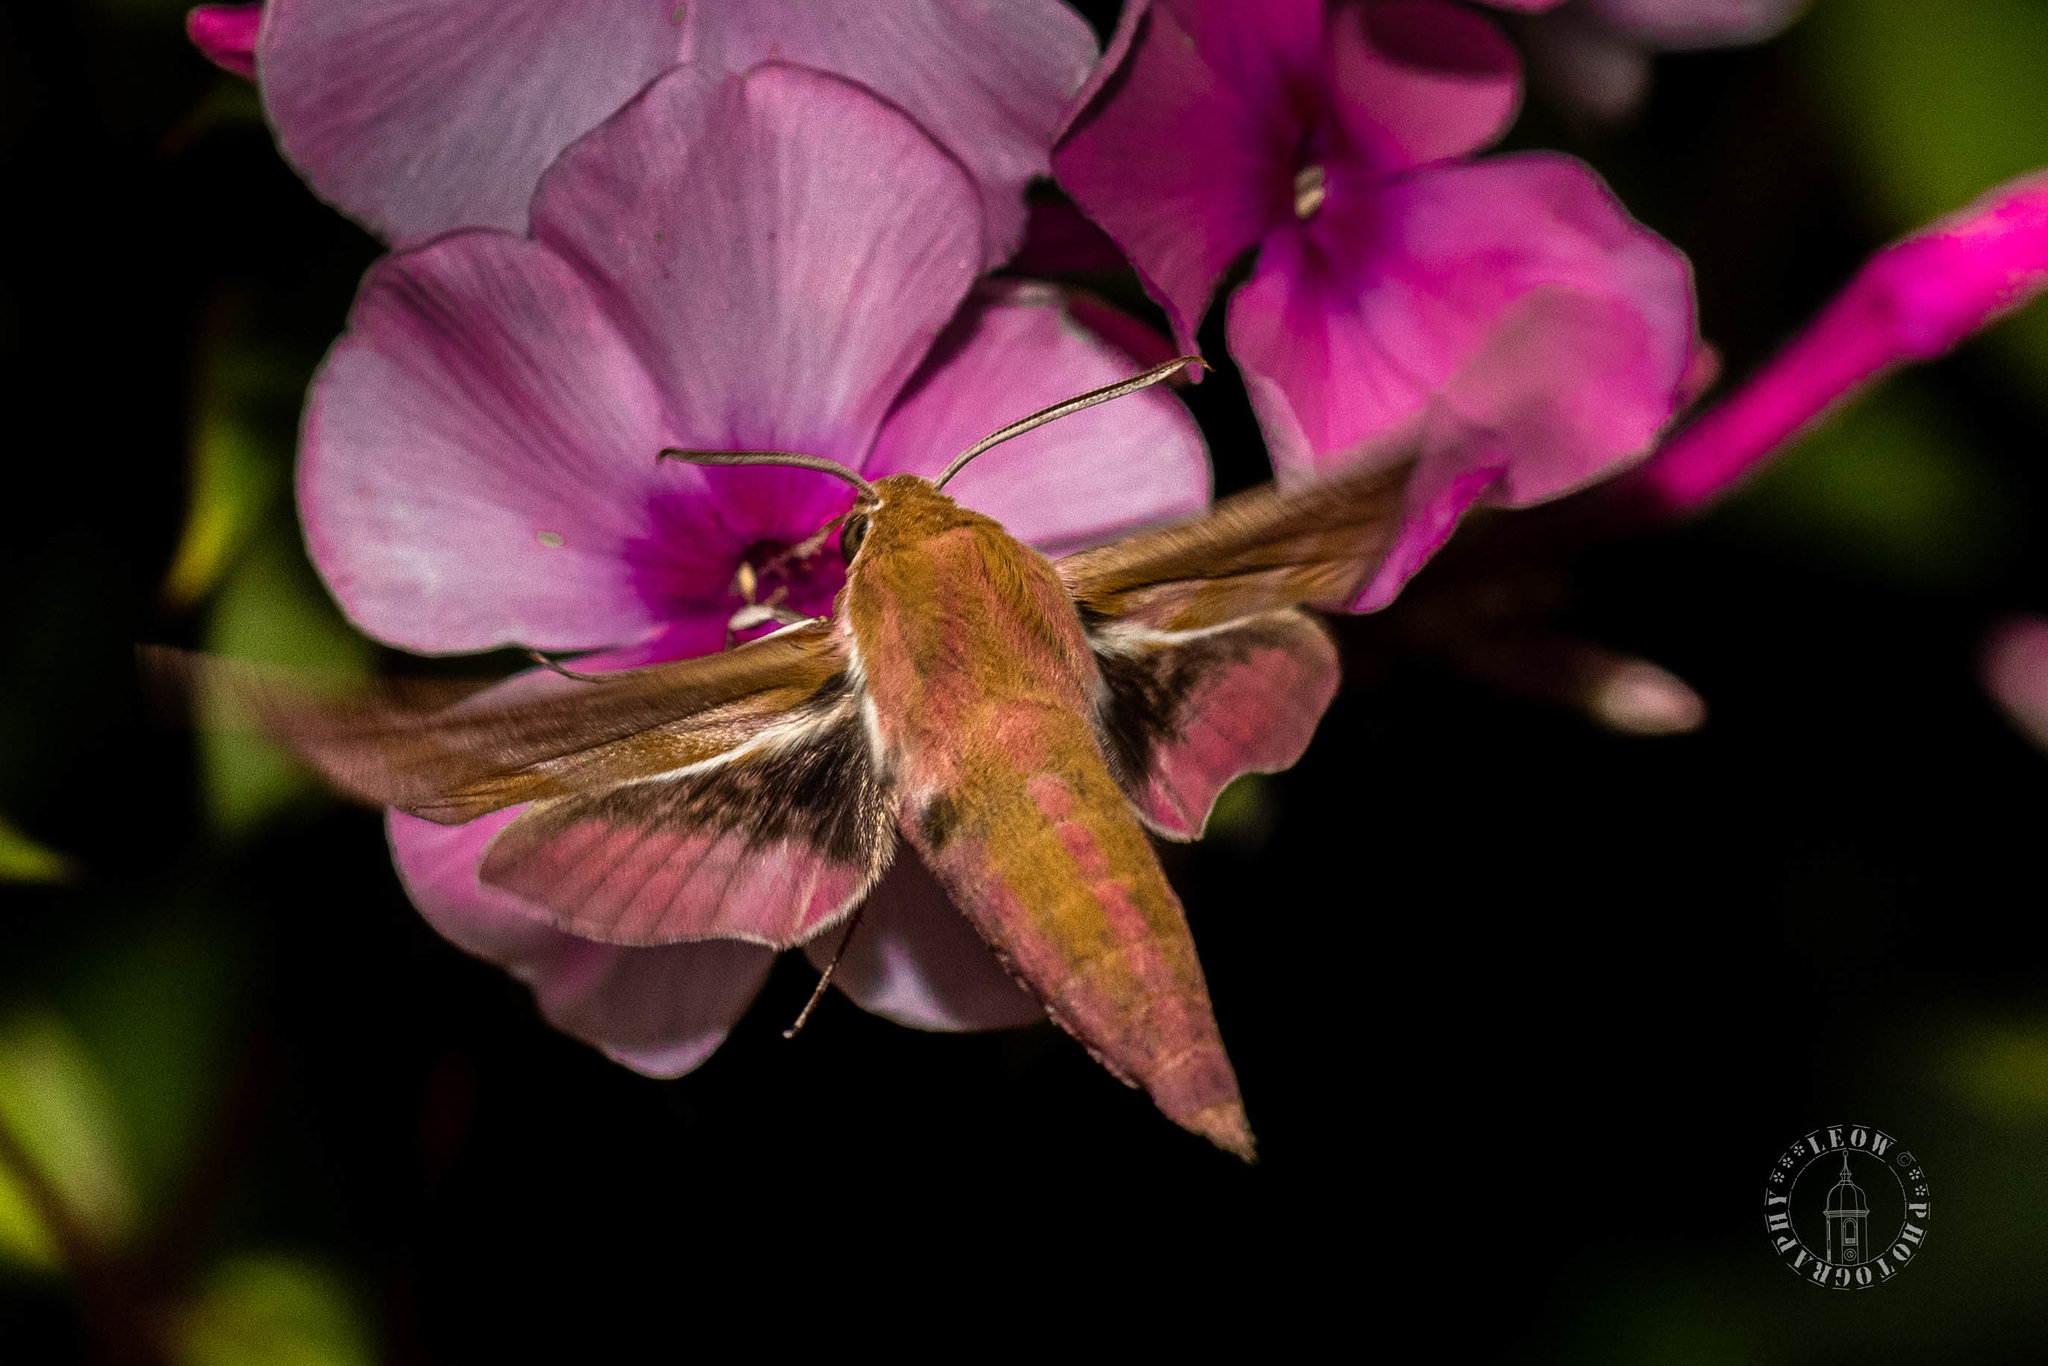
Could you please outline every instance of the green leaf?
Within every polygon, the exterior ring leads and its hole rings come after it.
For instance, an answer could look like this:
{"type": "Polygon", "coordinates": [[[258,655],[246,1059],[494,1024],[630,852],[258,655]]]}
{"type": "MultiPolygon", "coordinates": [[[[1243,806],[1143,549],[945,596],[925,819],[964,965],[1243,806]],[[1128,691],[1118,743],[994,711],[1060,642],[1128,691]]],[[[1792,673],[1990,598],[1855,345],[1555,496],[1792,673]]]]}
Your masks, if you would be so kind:
{"type": "MultiPolygon", "coordinates": [[[[44,1010],[18,1015],[0,1028],[0,1118],[46,1183],[51,1186],[85,1233],[109,1244],[118,1244],[134,1226],[135,1202],[124,1159],[117,1142],[119,1126],[113,1095],[82,1042],[62,1019],[44,1010]]],[[[0,1161],[0,1260],[34,1268],[55,1270],[61,1263],[58,1240],[14,1167],[0,1161]]]]}
{"type": "MultiPolygon", "coordinates": [[[[295,522],[280,518],[266,526],[219,591],[209,622],[205,647],[223,656],[283,665],[336,678],[362,677],[370,665],[370,645],[343,620],[306,561],[295,522]]],[[[224,726],[207,725],[202,734],[201,749],[205,803],[217,828],[234,835],[246,834],[278,814],[319,802],[325,789],[280,747],[262,738],[224,726]]]]}
{"type": "Polygon", "coordinates": [[[66,857],[34,841],[4,819],[0,817],[0,882],[61,883],[73,880],[77,871],[75,865],[66,857]]]}
{"type": "Polygon", "coordinates": [[[181,1366],[371,1366],[375,1359],[372,1335],[345,1284],[336,1274],[313,1261],[274,1253],[239,1255],[218,1267],[179,1320],[172,1358],[181,1366]]]}

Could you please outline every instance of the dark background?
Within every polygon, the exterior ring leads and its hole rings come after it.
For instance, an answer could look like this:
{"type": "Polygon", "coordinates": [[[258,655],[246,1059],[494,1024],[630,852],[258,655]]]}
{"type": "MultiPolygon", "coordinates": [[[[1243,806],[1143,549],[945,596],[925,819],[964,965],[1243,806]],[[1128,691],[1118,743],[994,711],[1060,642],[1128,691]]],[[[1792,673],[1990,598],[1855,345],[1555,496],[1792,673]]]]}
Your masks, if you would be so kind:
{"type": "MultiPolygon", "coordinates": [[[[2048,986],[2041,922],[2048,761],[2009,730],[1975,683],[1973,652],[2001,612],[2047,609],[2048,314],[2038,308],[1865,398],[1708,518],[1614,533],[1573,505],[1473,526],[1387,618],[1342,624],[1350,682],[1299,768],[1240,790],[1212,839],[1167,857],[1187,904],[1264,1157],[1248,1169],[1176,1130],[1051,1028],[954,1038],[903,1031],[832,997],[798,1041],[779,1038],[814,981],[794,954],[716,1057],[677,1083],[645,1081],[542,1025],[524,988],[437,939],[404,901],[373,814],[339,808],[247,744],[151,725],[130,652],[143,639],[309,663],[390,666],[348,635],[305,566],[287,489],[297,402],[375,244],[310,196],[274,152],[249,88],[197,58],[162,0],[79,0],[0,11],[1,373],[9,438],[0,505],[0,1097],[0,1112],[73,1200],[98,1261],[70,1272],[0,1177],[0,1360],[67,1362],[97,1351],[90,1324],[196,1362],[488,1361],[710,1350],[1063,1353],[1251,1331],[1269,1351],[1320,1341],[1486,1362],[2038,1361],[2048,1306],[2048,986]],[[1763,1238],[1763,1177],[1800,1133],[1845,1121],[1880,1126],[1916,1150],[1933,1182],[1933,1228],[1923,1258],[1892,1283],[1855,1295],[1797,1284],[1763,1238]],[[1430,606],[1494,580],[1555,592],[1558,629],[1662,662],[1708,698],[1710,723],[1682,739],[1626,738],[1452,668],[1426,629],[1430,606]]],[[[1590,130],[1538,90],[1509,144],[1575,150],[1696,263],[1704,329],[1739,380],[1880,244],[2048,157],[2048,3],[1825,0],[1785,40],[1749,51],[1667,57],[1644,115],[1625,129],[1590,130]]],[[[1229,487],[1262,477],[1255,432],[1229,374],[1193,393],[1229,487]]]]}

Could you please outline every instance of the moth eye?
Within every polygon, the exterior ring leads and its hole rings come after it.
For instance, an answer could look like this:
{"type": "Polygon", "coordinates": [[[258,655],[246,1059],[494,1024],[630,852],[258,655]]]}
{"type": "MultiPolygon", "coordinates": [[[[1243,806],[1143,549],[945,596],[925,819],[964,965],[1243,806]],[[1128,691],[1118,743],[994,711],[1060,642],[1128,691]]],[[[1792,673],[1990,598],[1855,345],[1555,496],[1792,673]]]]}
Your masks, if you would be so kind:
{"type": "Polygon", "coordinates": [[[854,559],[867,533],[869,526],[869,517],[861,513],[855,513],[848,516],[843,525],[840,540],[840,548],[844,559],[849,563],[854,559]]]}

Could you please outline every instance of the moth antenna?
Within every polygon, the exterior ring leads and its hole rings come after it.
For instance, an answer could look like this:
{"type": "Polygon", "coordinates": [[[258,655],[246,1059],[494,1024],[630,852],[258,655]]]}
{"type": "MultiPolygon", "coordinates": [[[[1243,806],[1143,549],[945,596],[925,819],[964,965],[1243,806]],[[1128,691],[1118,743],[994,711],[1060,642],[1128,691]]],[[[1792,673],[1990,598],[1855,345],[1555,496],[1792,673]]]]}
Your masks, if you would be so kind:
{"type": "Polygon", "coordinates": [[[1053,405],[1008,425],[982,439],[955,457],[934,485],[940,489],[976,457],[993,447],[1065,416],[1151,386],[1191,366],[1208,368],[1198,355],[1177,357],[1131,378],[1096,389],[1053,405]]]}
{"type": "Polygon", "coordinates": [[[878,496],[872,484],[851,468],[825,457],[796,452],[773,450],[720,451],[666,448],[658,453],[657,460],[672,459],[699,466],[729,466],[774,465],[808,469],[831,474],[853,485],[862,495],[872,498],[878,496]]]}
{"type": "Polygon", "coordinates": [[[527,650],[527,655],[537,664],[561,676],[578,681],[589,682],[604,681],[606,675],[575,671],[561,664],[554,659],[536,650],[527,650]]]}
{"type": "Polygon", "coordinates": [[[865,899],[854,913],[848,924],[847,931],[822,974],[809,998],[791,1027],[782,1032],[785,1039],[793,1039],[801,1030],[819,1003],[835,971],[848,948],[860,923],[867,903],[865,899]]]}

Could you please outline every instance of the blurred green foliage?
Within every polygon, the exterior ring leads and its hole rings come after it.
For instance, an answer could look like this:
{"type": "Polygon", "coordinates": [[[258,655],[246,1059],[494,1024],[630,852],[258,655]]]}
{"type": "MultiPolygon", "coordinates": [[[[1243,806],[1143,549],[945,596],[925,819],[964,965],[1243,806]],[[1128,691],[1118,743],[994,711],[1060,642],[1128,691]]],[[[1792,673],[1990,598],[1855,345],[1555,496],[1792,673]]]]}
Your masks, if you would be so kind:
{"type": "Polygon", "coordinates": [[[1784,552],[1836,564],[1866,578],[1921,590],[1954,590],[1980,584],[2008,565],[2024,533],[2010,478],[1961,424],[1940,390],[1911,372],[1891,378],[1832,414],[1771,465],[1766,466],[1731,500],[1724,514],[1733,525],[1768,538],[1784,552]]]}
{"type": "Polygon", "coordinates": [[[174,1350],[178,1366],[368,1366],[376,1360],[373,1343],[346,1285],[319,1262],[272,1253],[238,1255],[213,1270],[181,1318],[174,1350]]]}
{"type": "MultiPolygon", "coordinates": [[[[117,1136],[122,1131],[112,1090],[77,1034],[56,1013],[28,1008],[0,1025],[0,1120],[42,1180],[61,1200],[82,1233],[102,1243],[120,1243],[129,1237],[138,1217],[135,1193],[117,1136]]],[[[10,1162],[0,1161],[0,1260],[42,1270],[54,1270],[63,1263],[60,1233],[53,1229],[21,1173],[10,1162]]]]}
{"type": "Polygon", "coordinates": [[[0,882],[59,883],[72,880],[77,871],[71,861],[63,855],[40,844],[0,817],[0,882]]]}

